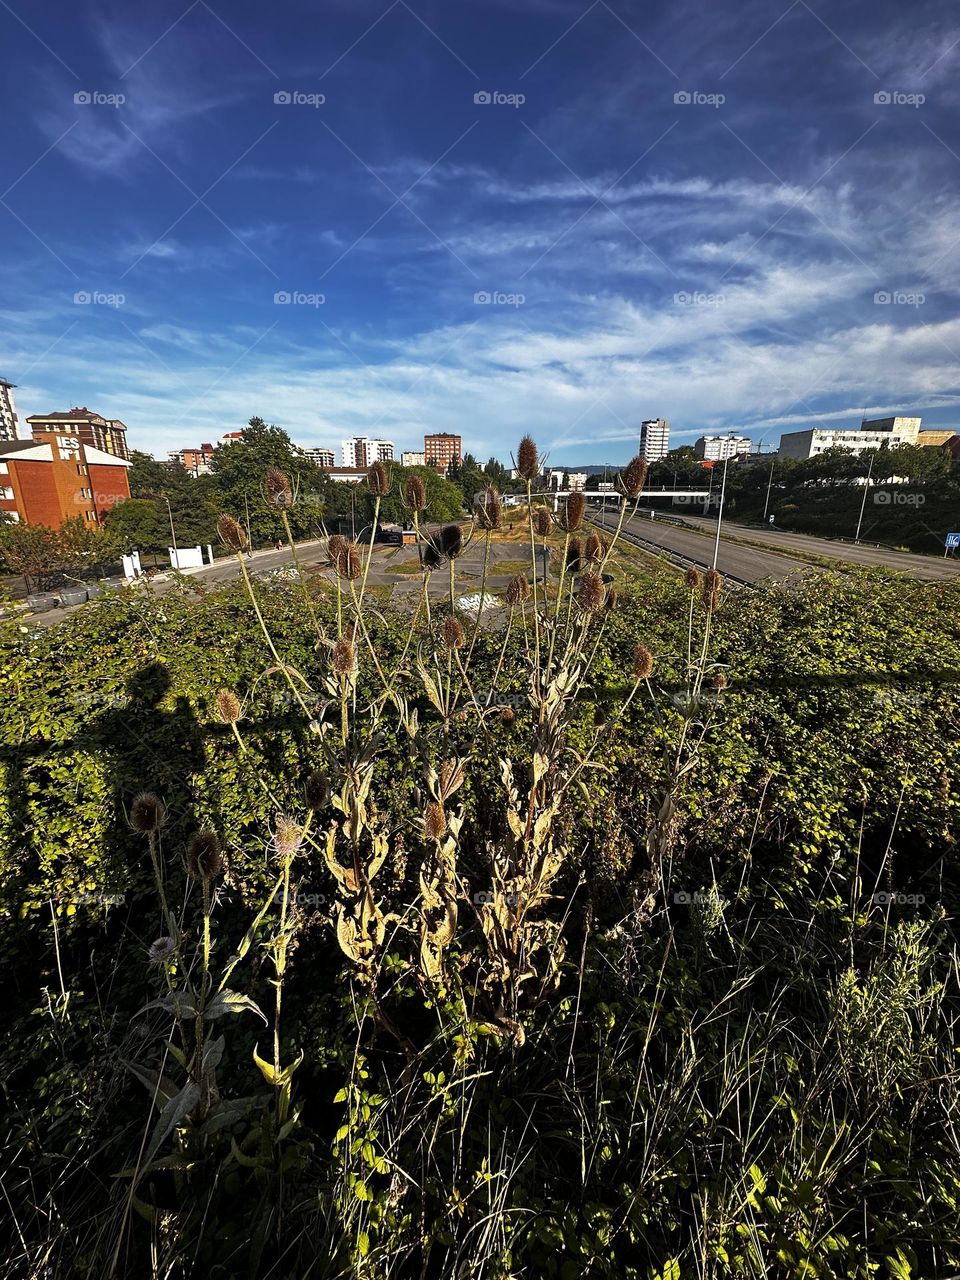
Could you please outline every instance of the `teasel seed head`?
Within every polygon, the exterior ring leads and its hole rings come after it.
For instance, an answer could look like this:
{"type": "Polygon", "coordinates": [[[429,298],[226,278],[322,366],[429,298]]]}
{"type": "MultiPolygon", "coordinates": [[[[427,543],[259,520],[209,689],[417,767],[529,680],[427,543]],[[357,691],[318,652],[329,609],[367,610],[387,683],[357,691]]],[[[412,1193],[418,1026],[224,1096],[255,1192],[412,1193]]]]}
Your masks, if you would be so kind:
{"type": "Polygon", "coordinates": [[[431,542],[427,542],[423,550],[423,567],[428,572],[432,572],[439,568],[443,563],[443,556],[435,545],[431,542]]]}
{"type": "Polygon", "coordinates": [[[614,586],[608,587],[604,607],[607,612],[611,612],[615,611],[619,602],[619,594],[614,586]]]}
{"type": "Polygon", "coordinates": [[[441,637],[444,650],[453,651],[463,647],[466,639],[464,629],[459,619],[453,615],[449,615],[444,619],[441,630],[441,637]]]}
{"type": "Polygon", "coordinates": [[[633,660],[633,670],[634,678],[638,681],[648,680],[654,669],[654,658],[652,652],[643,643],[639,643],[635,646],[633,660]]]}
{"type": "Polygon", "coordinates": [[[335,673],[343,677],[351,675],[355,670],[357,662],[354,641],[345,635],[337,639],[332,650],[331,664],[335,673]]]}
{"type": "Polygon", "coordinates": [[[539,537],[544,539],[548,537],[552,529],[553,523],[553,518],[550,512],[545,506],[540,505],[535,508],[533,515],[533,521],[535,532],[539,537]]]}
{"type": "Polygon", "coordinates": [[[595,612],[603,607],[605,596],[604,584],[601,575],[593,571],[588,571],[580,576],[577,586],[576,598],[579,606],[584,612],[591,613],[595,612]]]}
{"type": "Polygon", "coordinates": [[[710,683],[713,688],[720,691],[727,687],[728,681],[727,677],[723,671],[716,671],[711,678],[710,683]]]}
{"type": "Polygon", "coordinates": [[[423,511],[426,506],[426,488],[422,477],[418,475],[408,475],[405,481],[404,488],[404,503],[410,511],[418,513],[423,511]]]}
{"type": "Polygon", "coordinates": [[[443,811],[443,806],[432,799],[423,812],[423,833],[428,840],[442,840],[447,830],[447,816],[443,811]]]}
{"type": "Polygon", "coordinates": [[[578,573],[580,568],[583,552],[581,541],[577,538],[571,538],[567,544],[566,555],[566,571],[572,573],[578,573]]]}
{"type": "Polygon", "coordinates": [[[494,486],[487,485],[476,496],[474,500],[474,518],[477,525],[481,530],[492,531],[499,528],[501,520],[502,506],[500,494],[494,486]]]}
{"type": "Polygon", "coordinates": [[[283,509],[291,508],[293,504],[293,490],[289,476],[279,468],[272,466],[266,470],[264,477],[264,490],[269,505],[283,509]]]}
{"type": "Polygon", "coordinates": [[[686,571],[684,575],[684,580],[687,587],[694,591],[698,590],[702,584],[702,580],[701,575],[697,568],[691,566],[686,571]]]}
{"type": "Polygon", "coordinates": [[[245,532],[237,520],[227,514],[223,514],[218,518],[217,525],[218,533],[221,539],[228,548],[236,553],[242,552],[247,547],[247,538],[245,532]]]}
{"type": "Polygon", "coordinates": [[[176,954],[177,947],[174,938],[167,936],[161,936],[154,940],[148,950],[148,956],[151,963],[162,965],[169,963],[176,954]]]}
{"type": "Polygon", "coordinates": [[[439,538],[439,548],[443,556],[448,559],[453,560],[460,556],[464,549],[462,528],[456,524],[448,524],[441,528],[439,538]]]}
{"type": "Polygon", "coordinates": [[[504,598],[506,604],[512,608],[522,603],[529,597],[530,591],[529,585],[524,575],[518,573],[509,583],[505,591],[504,598]]]}
{"type": "Polygon", "coordinates": [[[282,859],[292,858],[299,850],[303,842],[303,832],[301,826],[293,819],[286,815],[281,814],[277,817],[272,844],[282,859]]]}
{"type": "Polygon", "coordinates": [[[594,709],[593,723],[596,728],[603,728],[608,721],[609,717],[606,707],[602,704],[598,703],[594,709]]]}
{"type": "Polygon", "coordinates": [[[166,813],[164,804],[154,792],[143,791],[136,796],[131,805],[129,819],[131,826],[136,830],[144,834],[150,834],[155,832],[163,825],[166,813]]]}
{"type": "Polygon", "coordinates": [[[388,469],[382,461],[378,460],[370,465],[367,472],[367,482],[370,493],[374,496],[382,497],[387,495],[391,488],[391,483],[388,469]]]}
{"type": "Polygon", "coordinates": [[[192,879],[209,881],[215,879],[221,872],[223,861],[218,838],[212,831],[205,830],[194,834],[187,847],[186,864],[187,873],[192,879]]]}
{"type": "Polygon", "coordinates": [[[315,811],[322,810],[326,805],[329,798],[329,785],[327,777],[321,771],[315,770],[308,775],[305,784],[305,797],[308,808],[315,811]]]}
{"type": "Polygon", "coordinates": [[[223,724],[235,724],[241,717],[241,705],[236,693],[229,689],[221,689],[216,696],[215,703],[217,712],[223,724]]]}
{"type": "Polygon", "coordinates": [[[504,726],[509,727],[513,725],[515,718],[514,710],[509,706],[502,706],[500,713],[500,718],[501,722],[504,726]]]}
{"type": "Polygon", "coordinates": [[[338,543],[335,549],[331,547],[331,560],[338,577],[346,581],[356,581],[362,574],[362,557],[359,547],[344,538],[342,543],[338,543]]]}
{"type": "Polygon", "coordinates": [[[586,505],[584,495],[580,492],[573,492],[566,497],[562,509],[562,513],[559,523],[564,532],[572,533],[582,525],[586,505]]]}
{"type": "Polygon", "coordinates": [[[719,606],[723,581],[722,577],[716,569],[711,568],[704,574],[702,598],[703,605],[707,612],[713,613],[719,606]]]}
{"type": "Polygon", "coordinates": [[[618,483],[621,490],[627,497],[636,498],[640,495],[646,480],[648,465],[643,456],[638,453],[628,464],[618,479],[618,483]]]}
{"type": "Polygon", "coordinates": [[[527,434],[521,440],[518,449],[516,459],[516,468],[519,475],[524,480],[531,481],[536,478],[540,470],[540,461],[537,447],[531,436],[527,434]]]}
{"type": "Polygon", "coordinates": [[[596,532],[591,532],[587,537],[584,548],[584,558],[588,563],[595,564],[599,564],[603,559],[607,550],[607,545],[604,539],[596,532]]]}

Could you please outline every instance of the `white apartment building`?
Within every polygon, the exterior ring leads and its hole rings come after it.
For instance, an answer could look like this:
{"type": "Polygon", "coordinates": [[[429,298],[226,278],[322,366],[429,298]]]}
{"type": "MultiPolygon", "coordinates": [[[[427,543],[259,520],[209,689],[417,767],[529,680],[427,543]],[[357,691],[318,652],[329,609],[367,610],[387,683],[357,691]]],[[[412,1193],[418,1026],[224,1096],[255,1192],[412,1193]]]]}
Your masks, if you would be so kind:
{"type": "Polygon", "coordinates": [[[426,467],[426,456],[424,451],[403,451],[401,454],[401,465],[405,467],[426,467]]]}
{"type": "Polygon", "coordinates": [[[341,441],[344,467],[367,469],[374,461],[392,461],[394,456],[394,443],[389,441],[364,437],[355,437],[341,441]]]}
{"type": "Polygon", "coordinates": [[[304,458],[308,459],[316,465],[324,469],[329,469],[335,467],[335,455],[332,449],[320,447],[314,447],[310,448],[302,448],[300,452],[304,458]]]}
{"type": "Polygon", "coordinates": [[[668,420],[660,419],[646,420],[641,424],[640,437],[640,452],[648,463],[661,460],[669,451],[670,427],[668,420]]]}
{"type": "Polygon", "coordinates": [[[552,489],[581,490],[585,489],[588,477],[588,473],[570,472],[560,468],[551,468],[544,474],[548,487],[552,489]]]}
{"type": "Polygon", "coordinates": [[[694,450],[698,458],[709,461],[720,461],[750,454],[753,446],[750,438],[732,432],[722,436],[702,436],[695,441],[694,450]]]}
{"type": "Polygon", "coordinates": [[[804,460],[818,456],[830,449],[838,448],[857,455],[867,451],[886,447],[893,448],[903,445],[917,445],[921,418],[892,417],[887,419],[863,420],[860,430],[816,428],[783,434],[780,439],[779,456],[804,460]]]}
{"type": "Polygon", "coordinates": [[[0,377],[0,442],[15,441],[20,438],[18,427],[18,419],[13,392],[15,385],[0,377]]]}

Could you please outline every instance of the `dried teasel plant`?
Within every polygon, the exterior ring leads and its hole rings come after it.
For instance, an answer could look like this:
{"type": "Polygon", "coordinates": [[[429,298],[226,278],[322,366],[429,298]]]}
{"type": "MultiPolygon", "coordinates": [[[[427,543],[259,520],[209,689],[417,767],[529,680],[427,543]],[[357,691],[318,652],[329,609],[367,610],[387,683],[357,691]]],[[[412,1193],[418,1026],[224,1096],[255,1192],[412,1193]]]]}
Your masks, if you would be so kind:
{"type": "Polygon", "coordinates": [[[370,492],[373,496],[380,498],[388,495],[391,490],[391,481],[389,472],[385,464],[381,460],[376,460],[369,467],[367,471],[367,485],[370,492]]]}
{"type": "Polygon", "coordinates": [[[582,526],[586,508],[586,501],[582,492],[573,492],[566,497],[560,509],[558,524],[561,530],[566,533],[573,533],[582,526]]]}

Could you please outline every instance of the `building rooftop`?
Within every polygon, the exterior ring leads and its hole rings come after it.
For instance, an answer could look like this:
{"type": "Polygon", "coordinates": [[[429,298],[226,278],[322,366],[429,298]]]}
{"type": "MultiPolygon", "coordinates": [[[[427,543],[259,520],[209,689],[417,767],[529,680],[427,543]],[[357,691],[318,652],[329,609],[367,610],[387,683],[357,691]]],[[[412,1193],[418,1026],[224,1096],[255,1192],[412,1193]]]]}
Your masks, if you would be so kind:
{"type": "Polygon", "coordinates": [[[0,454],[7,454],[29,449],[35,449],[39,446],[39,442],[32,440],[17,440],[13,441],[4,441],[0,442],[0,454]]]}

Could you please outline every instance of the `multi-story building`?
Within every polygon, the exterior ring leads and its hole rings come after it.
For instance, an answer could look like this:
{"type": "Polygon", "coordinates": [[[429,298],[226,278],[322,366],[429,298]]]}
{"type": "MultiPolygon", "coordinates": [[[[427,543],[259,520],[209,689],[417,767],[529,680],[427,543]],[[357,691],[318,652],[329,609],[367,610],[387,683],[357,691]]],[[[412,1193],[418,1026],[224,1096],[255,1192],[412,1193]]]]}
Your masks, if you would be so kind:
{"type": "Polygon", "coordinates": [[[731,459],[750,454],[752,450],[752,442],[750,438],[731,432],[724,436],[709,436],[705,435],[698,438],[694,446],[695,454],[699,459],[711,461],[722,461],[726,459],[731,459]]]}
{"type": "Polygon", "coordinates": [[[441,432],[424,436],[424,445],[425,465],[432,467],[442,473],[446,473],[452,463],[460,463],[462,456],[462,438],[458,435],[441,432]]]}
{"type": "Polygon", "coordinates": [[[917,444],[921,418],[888,418],[873,421],[863,420],[860,430],[843,429],[813,428],[781,435],[779,456],[804,460],[818,456],[830,449],[840,449],[858,455],[868,450],[917,444]]]}
{"type": "Polygon", "coordinates": [[[19,439],[18,417],[13,394],[15,385],[0,377],[0,441],[10,441],[19,439]]]}
{"type": "Polygon", "coordinates": [[[180,463],[193,477],[210,473],[210,463],[214,454],[214,446],[210,443],[205,442],[200,445],[199,449],[187,448],[176,451],[170,451],[168,455],[171,461],[180,463]]]}
{"type": "Polygon", "coordinates": [[[242,440],[243,435],[243,431],[235,431],[233,432],[225,433],[221,438],[221,443],[225,445],[236,443],[242,440]]]}
{"type": "Polygon", "coordinates": [[[355,437],[341,441],[344,467],[366,469],[375,461],[391,461],[394,455],[394,442],[366,437],[355,437]]]}
{"type": "Polygon", "coordinates": [[[862,419],[860,430],[870,432],[894,434],[901,438],[901,442],[915,444],[920,431],[922,419],[918,417],[897,416],[872,420],[862,419]]]}
{"type": "Polygon", "coordinates": [[[27,418],[34,439],[44,438],[50,433],[73,436],[85,445],[125,460],[129,460],[129,452],[126,440],[126,427],[122,421],[107,419],[85,408],[76,407],[66,412],[32,416],[27,418]]]}
{"type": "Polygon", "coordinates": [[[58,528],[68,519],[79,516],[90,525],[98,524],[113,505],[130,497],[128,475],[131,462],[84,443],[75,433],[39,432],[34,427],[34,439],[0,442],[0,510],[15,520],[58,528]]]}
{"type": "Polygon", "coordinates": [[[426,466],[426,456],[424,451],[403,451],[401,454],[401,465],[405,467],[421,467],[426,466]]]}
{"type": "Polygon", "coordinates": [[[917,445],[921,447],[941,447],[948,443],[957,433],[955,428],[937,428],[918,431],[917,445]]]}
{"type": "Polygon", "coordinates": [[[321,447],[300,449],[300,454],[321,468],[328,470],[335,466],[335,458],[334,451],[330,449],[321,447]]]}
{"type": "Polygon", "coordinates": [[[668,420],[660,419],[642,421],[640,432],[640,452],[648,463],[659,461],[669,452],[670,426],[668,420]]]}

